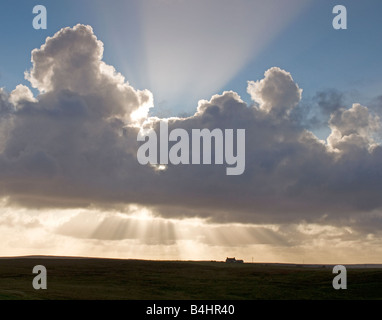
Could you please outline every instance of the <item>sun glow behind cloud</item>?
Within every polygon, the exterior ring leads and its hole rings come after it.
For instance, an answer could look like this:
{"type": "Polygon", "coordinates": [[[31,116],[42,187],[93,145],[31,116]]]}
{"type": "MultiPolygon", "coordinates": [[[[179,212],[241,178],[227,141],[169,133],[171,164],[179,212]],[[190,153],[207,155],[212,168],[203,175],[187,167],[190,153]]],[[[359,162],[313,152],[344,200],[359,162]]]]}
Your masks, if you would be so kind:
{"type": "Polygon", "coordinates": [[[358,263],[371,262],[367,247],[368,242],[375,244],[381,240],[373,238],[357,239],[357,233],[348,228],[303,223],[295,225],[284,225],[226,224],[212,223],[200,218],[168,219],[158,216],[149,208],[131,204],[123,211],[101,211],[97,209],[73,209],[35,210],[10,207],[2,200],[0,223],[0,238],[1,244],[0,255],[5,256],[30,255],[34,254],[45,255],[50,254],[70,256],[85,256],[118,258],[192,260],[224,260],[226,256],[234,256],[242,258],[246,261],[265,262],[320,263],[353,262],[356,256],[358,263]]]}
{"type": "Polygon", "coordinates": [[[168,101],[175,104],[186,101],[191,101],[189,108],[194,109],[196,99],[207,98],[212,94],[220,91],[250,60],[254,59],[274,38],[301,10],[305,1],[290,1],[286,2],[274,1],[232,1],[228,0],[196,1],[150,1],[142,1],[142,25],[145,48],[145,54],[149,85],[153,92],[157,102],[168,101]]]}
{"type": "MultiPolygon", "coordinates": [[[[269,44],[307,5],[310,1],[294,0],[286,2],[277,0],[265,1],[252,1],[208,0],[185,1],[171,0],[166,1],[144,0],[133,6],[128,0],[118,8],[130,16],[133,10],[137,20],[133,35],[130,19],[126,19],[125,25],[119,25],[118,29],[110,28],[107,34],[108,42],[112,42],[115,49],[113,53],[130,81],[134,84],[151,90],[155,98],[155,107],[154,112],[168,116],[193,111],[199,99],[207,98],[219,91],[269,44]]],[[[99,19],[104,20],[103,13],[99,12],[99,19]]]]}

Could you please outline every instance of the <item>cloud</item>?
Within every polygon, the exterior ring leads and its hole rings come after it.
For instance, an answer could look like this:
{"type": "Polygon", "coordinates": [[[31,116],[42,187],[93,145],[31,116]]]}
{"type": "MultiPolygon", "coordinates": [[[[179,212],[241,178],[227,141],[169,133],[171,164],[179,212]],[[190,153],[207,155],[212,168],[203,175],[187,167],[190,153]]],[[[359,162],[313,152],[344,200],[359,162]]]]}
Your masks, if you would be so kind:
{"type": "Polygon", "coordinates": [[[118,118],[124,118],[140,108],[146,109],[152,106],[152,94],[147,90],[140,91],[132,88],[120,73],[117,73],[113,67],[106,64],[101,60],[103,55],[103,43],[96,38],[90,26],[78,25],[73,28],[63,28],[52,37],[48,37],[45,44],[39,49],[32,50],[32,69],[26,73],[26,79],[30,81],[32,86],[43,93],[54,93],[54,97],[59,93],[71,94],[73,99],[81,95],[81,106],[76,106],[97,117],[105,118],[110,116],[118,118]]]}
{"type": "Polygon", "coordinates": [[[9,100],[10,98],[8,94],[6,93],[4,89],[0,88],[0,151],[1,153],[4,149],[7,141],[7,138],[12,127],[12,119],[13,121],[12,115],[14,108],[12,104],[9,100]]]}
{"type": "Polygon", "coordinates": [[[123,212],[113,211],[107,212],[95,209],[35,210],[2,207],[0,218],[0,227],[1,255],[9,255],[49,254],[77,256],[123,257],[145,259],[182,259],[223,260],[227,255],[239,257],[248,262],[252,260],[258,262],[283,262],[301,263],[303,258],[306,263],[380,263],[381,243],[381,232],[358,223],[356,227],[336,226],[328,224],[303,222],[296,224],[267,225],[206,223],[197,219],[172,220],[140,213],[148,211],[136,206],[131,206],[123,212]]]}
{"type": "Polygon", "coordinates": [[[34,97],[32,92],[31,91],[27,86],[20,84],[16,86],[16,87],[11,93],[9,97],[9,101],[16,109],[19,105],[21,106],[26,102],[37,102],[37,101],[34,97]]]}
{"type": "MultiPolygon", "coordinates": [[[[168,118],[169,129],[182,128],[189,132],[193,129],[246,129],[246,169],[242,176],[226,176],[224,165],[168,165],[166,170],[159,171],[152,167],[139,165],[136,155],[139,145],[136,140],[140,125],[159,130],[159,118],[148,118],[148,111],[153,105],[153,95],[147,90],[136,90],[112,67],[102,62],[103,44],[96,38],[90,26],[78,25],[59,31],[42,46],[32,51],[32,69],[26,73],[27,80],[41,92],[35,99],[26,86],[19,86],[10,94],[0,91],[0,193],[10,204],[28,207],[81,208],[90,206],[107,209],[137,204],[167,218],[199,217],[218,222],[267,223],[299,223],[354,224],[362,219],[363,225],[379,219],[382,202],[379,192],[382,186],[382,174],[379,168],[382,158],[382,149],[373,138],[373,132],[380,120],[365,107],[355,103],[350,109],[329,107],[332,115],[329,121],[331,133],[327,141],[322,141],[289,116],[301,100],[302,90],[288,72],[276,67],[267,70],[262,80],[248,82],[248,92],[257,106],[248,106],[236,92],[228,91],[212,96],[210,100],[200,100],[194,115],[181,118],[168,118]]],[[[107,226],[118,224],[114,217],[104,222],[107,226]]],[[[111,234],[99,231],[98,237],[109,239],[111,234]]]]}
{"type": "Polygon", "coordinates": [[[0,115],[3,117],[8,115],[12,112],[13,108],[12,103],[9,102],[9,96],[6,91],[2,88],[0,88],[0,115]]]}
{"type": "Polygon", "coordinates": [[[250,95],[253,101],[257,102],[259,104],[259,108],[269,113],[273,113],[277,116],[281,116],[288,115],[293,108],[298,104],[301,98],[302,91],[294,81],[291,74],[277,67],[273,67],[266,71],[262,80],[254,82],[255,81],[248,81],[248,86],[247,91],[250,95]]]}
{"type": "Polygon", "coordinates": [[[369,109],[359,104],[355,104],[348,110],[342,108],[332,114],[329,121],[329,125],[332,131],[328,139],[328,144],[332,149],[345,151],[354,148],[364,148],[368,149],[376,145],[372,137],[373,132],[378,130],[380,122],[379,117],[374,115],[370,114],[369,109]]]}
{"type": "Polygon", "coordinates": [[[342,108],[346,110],[345,94],[333,88],[328,89],[317,92],[311,99],[305,97],[298,105],[291,110],[289,117],[294,121],[306,129],[313,130],[321,135],[328,134],[328,124],[331,114],[342,108]]]}
{"type": "Polygon", "coordinates": [[[340,109],[345,107],[344,100],[344,95],[340,91],[333,89],[329,89],[324,91],[320,91],[315,95],[314,99],[316,102],[321,111],[326,115],[330,115],[334,112],[340,109]]]}

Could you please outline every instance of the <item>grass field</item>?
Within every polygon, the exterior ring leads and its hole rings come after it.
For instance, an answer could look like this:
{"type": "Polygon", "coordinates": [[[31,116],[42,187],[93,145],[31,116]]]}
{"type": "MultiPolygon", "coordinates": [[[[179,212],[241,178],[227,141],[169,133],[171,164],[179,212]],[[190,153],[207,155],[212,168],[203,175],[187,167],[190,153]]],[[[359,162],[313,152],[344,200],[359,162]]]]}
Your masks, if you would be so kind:
{"type": "Polygon", "coordinates": [[[347,269],[347,290],[334,290],[332,286],[333,275],[331,267],[317,267],[253,264],[228,264],[221,262],[150,261],[138,260],[48,258],[34,258],[0,259],[0,299],[78,299],[103,300],[110,299],[163,300],[204,299],[208,300],[267,299],[382,299],[382,269],[347,269]],[[44,265],[47,269],[48,290],[34,290],[31,282],[36,275],[31,272],[35,265],[44,265]]]}

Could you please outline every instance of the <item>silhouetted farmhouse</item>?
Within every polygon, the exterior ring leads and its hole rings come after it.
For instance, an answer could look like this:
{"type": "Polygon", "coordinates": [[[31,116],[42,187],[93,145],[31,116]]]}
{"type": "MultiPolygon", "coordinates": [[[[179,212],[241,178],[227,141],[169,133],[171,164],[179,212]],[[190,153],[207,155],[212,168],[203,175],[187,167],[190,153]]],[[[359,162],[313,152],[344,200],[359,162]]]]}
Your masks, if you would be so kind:
{"type": "Polygon", "coordinates": [[[234,258],[228,258],[227,256],[226,261],[226,263],[243,263],[243,260],[236,260],[234,256],[234,258]]]}

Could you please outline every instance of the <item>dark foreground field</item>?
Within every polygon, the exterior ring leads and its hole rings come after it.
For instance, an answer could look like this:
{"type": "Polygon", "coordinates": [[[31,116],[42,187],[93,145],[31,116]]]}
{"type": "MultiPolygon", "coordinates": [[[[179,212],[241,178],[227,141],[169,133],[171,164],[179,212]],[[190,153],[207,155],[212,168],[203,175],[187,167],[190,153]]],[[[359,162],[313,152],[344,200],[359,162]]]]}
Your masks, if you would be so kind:
{"type": "Polygon", "coordinates": [[[196,262],[121,260],[103,259],[39,258],[19,258],[15,259],[0,259],[0,299],[136,299],[143,300],[170,299],[174,300],[189,299],[211,299],[216,300],[247,299],[382,299],[382,269],[348,269],[347,276],[348,290],[334,290],[332,286],[333,275],[331,267],[312,267],[253,264],[228,264],[220,262],[196,262]],[[35,265],[44,265],[47,269],[48,290],[33,290],[32,283],[34,276],[31,271],[35,265]]]}

